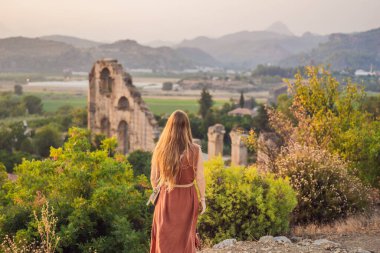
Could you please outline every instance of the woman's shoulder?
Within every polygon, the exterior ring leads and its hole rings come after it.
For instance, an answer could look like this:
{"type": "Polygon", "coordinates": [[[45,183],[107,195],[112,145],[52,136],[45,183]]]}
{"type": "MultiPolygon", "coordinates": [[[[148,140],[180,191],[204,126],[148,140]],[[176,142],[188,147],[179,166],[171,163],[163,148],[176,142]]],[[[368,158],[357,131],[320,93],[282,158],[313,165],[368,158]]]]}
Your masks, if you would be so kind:
{"type": "Polygon", "coordinates": [[[201,146],[199,144],[193,143],[192,142],[192,147],[194,150],[195,151],[199,152],[200,149],[201,151],[201,146]]]}

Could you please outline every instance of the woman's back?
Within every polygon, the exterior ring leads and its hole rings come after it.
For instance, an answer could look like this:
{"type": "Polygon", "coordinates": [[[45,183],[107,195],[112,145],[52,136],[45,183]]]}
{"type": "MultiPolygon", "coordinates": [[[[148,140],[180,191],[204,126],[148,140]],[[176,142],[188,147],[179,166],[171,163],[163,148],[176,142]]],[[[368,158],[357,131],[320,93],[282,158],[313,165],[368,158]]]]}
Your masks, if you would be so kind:
{"type": "Polygon", "coordinates": [[[179,172],[176,178],[176,184],[179,185],[184,185],[192,183],[195,179],[196,175],[198,156],[199,152],[199,148],[196,144],[192,144],[190,149],[188,153],[186,154],[185,152],[181,155],[180,160],[180,165],[179,172]]]}
{"type": "Polygon", "coordinates": [[[192,144],[188,154],[184,153],[181,157],[179,169],[175,182],[174,188],[170,191],[166,185],[161,186],[160,194],[156,203],[153,220],[152,228],[150,253],[195,253],[195,233],[197,221],[199,204],[197,193],[193,183],[196,177],[196,173],[199,153],[199,146],[192,144]]]}

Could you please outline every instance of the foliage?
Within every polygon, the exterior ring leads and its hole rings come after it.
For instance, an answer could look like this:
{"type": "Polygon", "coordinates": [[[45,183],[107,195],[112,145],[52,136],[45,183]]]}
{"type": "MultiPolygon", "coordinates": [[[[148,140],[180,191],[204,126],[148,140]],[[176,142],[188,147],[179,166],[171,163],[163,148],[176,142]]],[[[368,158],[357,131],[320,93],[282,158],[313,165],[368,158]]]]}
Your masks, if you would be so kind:
{"type": "Polygon", "coordinates": [[[295,144],[286,147],[277,159],[277,164],[280,175],[290,178],[291,184],[297,193],[298,204],[293,213],[293,221],[296,223],[322,223],[331,222],[336,219],[345,217],[350,214],[360,212],[366,210],[370,203],[369,201],[370,197],[369,188],[365,186],[358,178],[348,172],[348,164],[337,156],[319,148],[303,146],[304,145],[295,144]]]}
{"type": "Polygon", "coordinates": [[[239,102],[240,108],[244,108],[245,104],[244,94],[242,90],[241,92],[239,102]]]}
{"type": "Polygon", "coordinates": [[[50,147],[54,147],[56,148],[60,146],[62,142],[62,138],[60,133],[58,129],[53,125],[46,125],[38,130],[34,138],[34,146],[36,147],[37,151],[37,152],[40,156],[45,157],[49,156],[50,151],[50,147]]]}
{"type": "Polygon", "coordinates": [[[14,86],[14,93],[17,95],[22,95],[23,93],[23,89],[22,85],[18,84],[17,84],[15,85],[14,86]]]}
{"type": "Polygon", "coordinates": [[[3,241],[0,245],[0,249],[5,253],[55,253],[60,239],[57,235],[56,230],[57,218],[53,215],[55,215],[53,208],[49,208],[48,202],[42,206],[41,214],[41,218],[38,217],[36,212],[34,212],[34,218],[37,225],[38,231],[40,238],[40,244],[35,241],[29,243],[25,240],[18,240],[7,235],[4,237],[3,241]]]}
{"type": "Polygon", "coordinates": [[[0,119],[3,118],[19,116],[24,115],[26,110],[25,106],[18,97],[14,96],[13,97],[11,93],[0,93],[0,119]]]}
{"type": "Polygon", "coordinates": [[[376,95],[378,96],[367,96],[364,100],[363,104],[362,105],[362,110],[367,112],[371,114],[373,118],[373,119],[377,119],[380,120],[380,95],[376,95]]]}
{"type": "Polygon", "coordinates": [[[324,68],[308,67],[304,70],[308,77],[297,74],[294,83],[287,82],[293,94],[291,98],[283,97],[283,100],[276,109],[268,109],[269,122],[275,133],[259,136],[257,143],[255,134],[248,135],[248,143],[254,143],[262,156],[267,158],[260,162],[266,170],[290,177],[292,185],[298,194],[298,204],[294,214],[294,221],[298,223],[317,222],[328,222],[366,209],[371,203],[366,181],[378,187],[380,176],[380,123],[361,109],[364,95],[364,91],[357,86],[348,82],[343,88],[324,68]],[[365,181],[363,185],[358,176],[365,181]],[[269,140],[259,141],[268,137],[269,140]]]}
{"type": "Polygon", "coordinates": [[[173,89],[173,83],[171,82],[164,82],[162,86],[162,90],[167,91],[169,91],[173,89]]]}
{"type": "Polygon", "coordinates": [[[296,70],[292,68],[283,68],[276,66],[268,66],[259,64],[256,68],[252,73],[252,76],[256,77],[259,76],[278,76],[284,78],[289,78],[293,77],[296,72],[296,70]]]}
{"type": "Polygon", "coordinates": [[[199,105],[200,103],[199,114],[202,118],[203,119],[205,119],[207,114],[209,113],[210,109],[213,105],[214,101],[213,103],[212,97],[209,92],[206,88],[203,88],[201,93],[201,97],[199,101],[198,100],[199,105]]]}
{"type": "Polygon", "coordinates": [[[42,114],[43,110],[42,109],[42,100],[38,97],[32,95],[28,95],[28,96],[23,97],[23,102],[29,114],[42,114]]]}
{"type": "Polygon", "coordinates": [[[360,177],[375,186],[380,186],[380,144],[379,146],[380,124],[368,113],[362,111],[365,94],[361,88],[349,82],[342,87],[337,80],[333,78],[329,72],[323,68],[311,67],[306,68],[307,77],[306,79],[300,74],[296,74],[296,79],[294,83],[288,83],[292,92],[292,103],[290,109],[293,119],[280,111],[271,110],[269,113],[271,125],[282,137],[286,144],[293,143],[298,143],[309,146],[317,146],[327,150],[333,153],[337,153],[346,160],[350,162],[351,168],[357,168],[359,172],[360,177]]]}
{"type": "Polygon", "coordinates": [[[135,175],[139,175],[143,174],[144,175],[148,178],[150,178],[151,164],[152,153],[148,151],[138,150],[137,150],[128,154],[127,160],[132,166],[135,175]]]}
{"type": "Polygon", "coordinates": [[[205,163],[206,189],[206,197],[208,201],[208,208],[204,214],[200,217],[200,225],[199,223],[200,234],[213,243],[228,238],[236,238],[239,240],[251,240],[256,239],[263,235],[272,234],[274,235],[283,233],[288,230],[290,213],[296,205],[296,194],[290,186],[288,179],[276,178],[272,173],[260,174],[255,167],[246,168],[237,166],[225,168],[221,157],[205,163]]]}
{"type": "Polygon", "coordinates": [[[150,192],[148,181],[145,176],[134,177],[132,169],[124,156],[118,155],[111,157],[109,148],[113,148],[112,141],[105,142],[100,146],[104,149],[91,151],[90,135],[86,129],[73,128],[68,131],[70,137],[62,148],[52,148],[50,154],[51,159],[47,159],[40,161],[24,161],[14,169],[19,178],[14,182],[6,185],[8,204],[0,212],[0,236],[2,237],[6,234],[15,235],[17,239],[25,239],[30,242],[38,236],[37,228],[32,218],[33,210],[38,210],[45,199],[54,207],[58,221],[57,226],[59,230],[60,243],[58,251],[69,252],[147,252],[151,215],[145,205],[146,198],[150,192]]]}

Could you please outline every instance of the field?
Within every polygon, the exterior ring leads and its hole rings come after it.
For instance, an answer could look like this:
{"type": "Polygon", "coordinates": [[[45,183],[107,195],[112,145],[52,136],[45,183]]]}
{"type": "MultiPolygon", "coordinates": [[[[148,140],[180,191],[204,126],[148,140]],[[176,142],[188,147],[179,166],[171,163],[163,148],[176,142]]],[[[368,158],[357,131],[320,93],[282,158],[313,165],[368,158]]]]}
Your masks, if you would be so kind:
{"type": "MultiPolygon", "coordinates": [[[[171,98],[155,97],[145,97],[144,100],[147,104],[153,113],[159,115],[172,112],[178,109],[186,111],[192,113],[197,113],[199,106],[197,99],[189,98],[184,99],[180,98],[176,98],[170,97],[171,98]]],[[[77,95],[73,94],[57,93],[34,93],[34,95],[39,96],[42,100],[44,111],[49,112],[54,112],[62,106],[67,105],[77,108],[85,107],[87,102],[87,97],[83,95],[79,94],[77,95]]],[[[221,106],[229,100],[219,99],[215,101],[215,106],[217,107],[221,106]]]]}

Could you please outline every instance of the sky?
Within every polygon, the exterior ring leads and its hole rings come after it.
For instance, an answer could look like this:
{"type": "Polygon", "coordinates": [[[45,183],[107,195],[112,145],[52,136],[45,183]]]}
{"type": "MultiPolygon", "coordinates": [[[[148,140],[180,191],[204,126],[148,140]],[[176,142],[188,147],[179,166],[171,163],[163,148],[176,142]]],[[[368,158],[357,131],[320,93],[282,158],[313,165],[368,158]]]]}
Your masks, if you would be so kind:
{"type": "Polygon", "coordinates": [[[37,37],[44,35],[58,34],[74,36],[104,42],[110,42],[123,39],[132,39],[142,43],[159,40],[179,42],[184,39],[189,39],[199,36],[217,37],[226,34],[245,30],[252,31],[263,30],[276,21],[280,21],[287,25],[294,34],[299,35],[307,31],[320,34],[328,34],[336,32],[346,33],[364,31],[380,27],[380,0],[101,0],[0,0],[0,38],[15,36],[37,37]]]}

